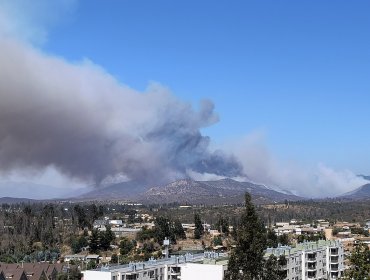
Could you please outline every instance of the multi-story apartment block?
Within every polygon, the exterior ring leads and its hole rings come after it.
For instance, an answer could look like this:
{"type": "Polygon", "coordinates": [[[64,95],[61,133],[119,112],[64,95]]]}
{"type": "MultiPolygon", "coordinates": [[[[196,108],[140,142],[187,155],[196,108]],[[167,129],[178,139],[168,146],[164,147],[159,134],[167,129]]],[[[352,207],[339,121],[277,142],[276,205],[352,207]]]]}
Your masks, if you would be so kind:
{"type": "Polygon", "coordinates": [[[316,242],[307,242],[298,244],[297,246],[293,248],[288,246],[281,246],[277,248],[271,248],[267,249],[266,256],[267,257],[272,254],[278,257],[282,255],[285,256],[286,263],[283,267],[286,273],[286,280],[298,280],[313,279],[317,280],[324,279],[337,279],[343,275],[344,267],[344,251],[342,243],[339,241],[322,241],[324,240],[316,242]]]}
{"type": "Polygon", "coordinates": [[[167,258],[156,260],[152,259],[146,262],[132,263],[124,265],[105,267],[99,269],[83,271],[83,280],[179,280],[194,280],[198,279],[207,280],[223,280],[227,265],[227,260],[226,255],[212,252],[206,252],[203,254],[195,254],[197,255],[188,254],[181,256],[172,256],[171,258],[167,258]]]}

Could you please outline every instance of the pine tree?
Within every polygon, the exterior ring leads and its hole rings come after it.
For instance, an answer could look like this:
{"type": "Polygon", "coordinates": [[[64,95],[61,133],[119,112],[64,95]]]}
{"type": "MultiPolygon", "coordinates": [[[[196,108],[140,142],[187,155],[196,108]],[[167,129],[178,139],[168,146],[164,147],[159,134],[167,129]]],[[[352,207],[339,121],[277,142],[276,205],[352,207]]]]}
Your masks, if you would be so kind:
{"type": "Polygon", "coordinates": [[[229,234],[229,224],[228,219],[224,217],[220,217],[215,226],[216,226],[216,230],[217,229],[224,234],[227,235],[229,234]]]}
{"type": "Polygon", "coordinates": [[[262,277],[264,264],[264,251],[267,244],[265,227],[259,218],[251,201],[251,197],[249,193],[245,193],[245,209],[240,221],[237,232],[236,246],[232,252],[229,260],[228,271],[225,277],[226,280],[250,280],[259,279],[262,277]]]}
{"type": "Polygon", "coordinates": [[[176,239],[186,239],[186,235],[183,227],[180,220],[178,219],[176,219],[173,223],[173,230],[176,237],[176,239]]]}
{"type": "Polygon", "coordinates": [[[176,239],[172,225],[171,226],[172,223],[169,218],[162,216],[160,216],[156,218],[154,223],[155,225],[155,232],[156,240],[161,243],[165,238],[169,238],[174,244],[176,241],[176,239]]]}
{"type": "Polygon", "coordinates": [[[201,219],[198,213],[197,212],[194,216],[194,225],[195,223],[194,238],[196,239],[200,239],[204,232],[204,228],[202,224],[201,219]]]}
{"type": "Polygon", "coordinates": [[[99,233],[100,241],[99,245],[100,249],[105,250],[109,250],[110,248],[111,242],[114,241],[115,237],[114,233],[112,231],[110,226],[106,226],[106,230],[99,233]]]}
{"type": "Polygon", "coordinates": [[[270,228],[267,232],[267,247],[271,248],[275,248],[278,246],[279,240],[278,242],[278,237],[275,232],[271,229],[270,228]]]}
{"type": "Polygon", "coordinates": [[[286,270],[283,269],[286,264],[286,260],[284,256],[283,255],[278,258],[274,255],[270,255],[268,259],[265,260],[262,278],[264,280],[281,280],[285,279],[287,275],[286,270]]]}
{"type": "Polygon", "coordinates": [[[93,229],[91,235],[89,239],[89,248],[91,253],[97,253],[99,250],[100,241],[99,238],[99,234],[97,229],[93,229]]]}

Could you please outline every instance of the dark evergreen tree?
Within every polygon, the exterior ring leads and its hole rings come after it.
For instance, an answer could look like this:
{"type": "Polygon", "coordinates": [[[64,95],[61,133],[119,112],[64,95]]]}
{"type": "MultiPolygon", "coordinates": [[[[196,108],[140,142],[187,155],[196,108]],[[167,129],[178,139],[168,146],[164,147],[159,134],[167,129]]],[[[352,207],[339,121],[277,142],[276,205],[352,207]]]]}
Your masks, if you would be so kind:
{"type": "Polygon", "coordinates": [[[275,248],[278,246],[279,240],[278,242],[278,237],[275,232],[271,229],[270,228],[267,232],[267,247],[271,248],[275,248]]]}
{"type": "Polygon", "coordinates": [[[217,229],[222,233],[226,235],[230,234],[229,233],[229,223],[227,218],[221,216],[217,222],[215,226],[216,226],[216,230],[217,229]]]}
{"type": "Polygon", "coordinates": [[[99,233],[97,229],[93,229],[91,235],[89,239],[89,248],[91,253],[97,253],[99,250],[100,241],[99,238],[99,233]]]}
{"type": "Polygon", "coordinates": [[[259,279],[263,276],[264,260],[264,252],[267,243],[266,236],[266,231],[264,225],[260,220],[251,201],[251,197],[249,193],[245,193],[245,209],[240,221],[237,231],[236,247],[232,250],[229,261],[227,274],[226,274],[225,279],[230,280],[252,280],[259,279]]]}
{"type": "Polygon", "coordinates": [[[134,247],[134,246],[133,242],[127,239],[128,238],[123,238],[120,243],[119,248],[120,246],[120,254],[122,255],[126,255],[130,253],[130,252],[134,247]]]}
{"type": "Polygon", "coordinates": [[[169,238],[172,242],[176,242],[176,238],[174,232],[174,230],[172,226],[172,222],[168,218],[161,216],[160,216],[156,218],[154,223],[155,225],[155,237],[157,241],[157,242],[162,243],[162,242],[165,238],[169,238]]]}
{"type": "Polygon", "coordinates": [[[176,237],[176,239],[186,239],[186,235],[181,222],[179,219],[176,219],[173,224],[173,230],[176,237]]]}
{"type": "Polygon", "coordinates": [[[262,280],[282,280],[286,278],[286,270],[284,270],[284,264],[281,264],[280,257],[279,259],[275,256],[274,255],[270,255],[268,259],[265,260],[264,265],[262,277],[261,276],[262,280]]]}
{"type": "Polygon", "coordinates": [[[290,244],[289,237],[288,235],[284,233],[285,234],[283,234],[279,236],[278,237],[278,243],[282,245],[288,245],[290,244]]]}
{"type": "Polygon", "coordinates": [[[117,264],[118,262],[118,255],[116,254],[112,254],[110,263],[113,264],[117,264]]]}
{"type": "Polygon", "coordinates": [[[77,238],[72,239],[71,246],[73,253],[77,253],[81,252],[82,248],[88,246],[88,241],[86,237],[85,236],[81,236],[77,238]]]}
{"type": "Polygon", "coordinates": [[[200,239],[204,232],[204,227],[203,227],[201,219],[198,213],[197,212],[194,216],[194,225],[195,223],[194,238],[196,239],[200,239]]]}
{"type": "Polygon", "coordinates": [[[99,233],[100,241],[99,245],[100,249],[105,250],[105,251],[110,249],[110,246],[113,241],[114,241],[115,237],[114,233],[112,231],[110,226],[106,226],[106,230],[99,233]]]}

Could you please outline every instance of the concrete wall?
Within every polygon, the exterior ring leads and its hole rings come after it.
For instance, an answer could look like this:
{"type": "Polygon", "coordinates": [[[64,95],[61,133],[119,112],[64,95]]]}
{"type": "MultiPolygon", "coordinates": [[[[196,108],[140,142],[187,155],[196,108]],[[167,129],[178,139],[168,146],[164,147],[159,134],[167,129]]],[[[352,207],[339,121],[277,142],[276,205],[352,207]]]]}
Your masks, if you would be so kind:
{"type": "Polygon", "coordinates": [[[98,271],[88,270],[87,271],[83,271],[83,277],[84,279],[93,280],[111,280],[111,272],[98,271]]]}
{"type": "Polygon", "coordinates": [[[224,274],[223,266],[221,265],[198,264],[195,263],[186,263],[185,265],[181,267],[181,280],[195,280],[199,279],[204,280],[223,280],[224,274]]]}

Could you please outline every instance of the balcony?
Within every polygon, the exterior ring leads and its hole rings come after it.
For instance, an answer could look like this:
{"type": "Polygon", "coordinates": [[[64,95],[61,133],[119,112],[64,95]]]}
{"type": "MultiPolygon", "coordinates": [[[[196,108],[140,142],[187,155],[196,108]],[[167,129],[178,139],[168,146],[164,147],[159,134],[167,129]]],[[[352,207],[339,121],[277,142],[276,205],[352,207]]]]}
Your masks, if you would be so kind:
{"type": "Polygon", "coordinates": [[[308,266],[307,269],[307,271],[316,271],[316,266],[308,266]]]}
{"type": "Polygon", "coordinates": [[[339,270],[339,266],[337,265],[331,265],[330,268],[332,272],[337,272],[339,270]]]}
{"type": "Polygon", "coordinates": [[[338,256],[339,252],[339,250],[337,249],[331,249],[330,251],[330,255],[333,256],[338,256]]]}
{"type": "Polygon", "coordinates": [[[337,255],[336,257],[332,257],[330,258],[330,262],[333,264],[339,263],[339,258],[337,255]]]}
{"type": "Polygon", "coordinates": [[[331,274],[331,279],[338,279],[339,277],[339,273],[337,272],[331,272],[330,276],[331,274]]]}

